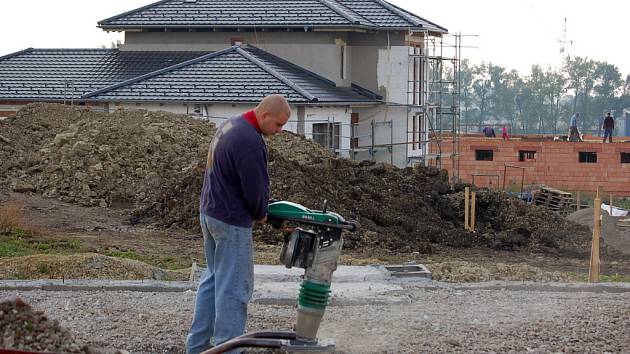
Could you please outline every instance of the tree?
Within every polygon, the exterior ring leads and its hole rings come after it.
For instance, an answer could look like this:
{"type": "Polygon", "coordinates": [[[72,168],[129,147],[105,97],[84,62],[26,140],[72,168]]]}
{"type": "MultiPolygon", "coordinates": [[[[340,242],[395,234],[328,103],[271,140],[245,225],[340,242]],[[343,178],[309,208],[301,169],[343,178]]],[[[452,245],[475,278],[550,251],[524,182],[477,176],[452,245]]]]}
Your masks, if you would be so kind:
{"type": "Polygon", "coordinates": [[[489,102],[490,83],[489,76],[489,69],[492,65],[483,63],[482,64],[473,66],[472,71],[474,78],[472,84],[472,89],[476,99],[476,103],[479,111],[477,119],[477,124],[481,127],[487,117],[489,102]]]}

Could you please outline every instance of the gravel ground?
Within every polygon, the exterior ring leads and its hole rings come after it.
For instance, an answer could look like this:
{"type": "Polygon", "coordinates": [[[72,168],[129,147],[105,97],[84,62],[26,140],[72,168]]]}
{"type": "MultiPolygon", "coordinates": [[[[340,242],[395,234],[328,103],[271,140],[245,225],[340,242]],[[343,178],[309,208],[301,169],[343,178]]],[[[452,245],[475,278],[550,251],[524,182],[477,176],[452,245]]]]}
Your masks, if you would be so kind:
{"type": "MultiPolygon", "coordinates": [[[[319,334],[323,337],[335,337],[341,353],[425,353],[432,352],[465,353],[556,352],[591,353],[630,353],[630,293],[591,293],[485,290],[424,289],[411,286],[402,292],[409,298],[409,305],[370,305],[329,307],[319,334]]],[[[58,320],[82,341],[101,347],[126,350],[132,353],[182,353],[183,343],[191,317],[195,293],[89,292],[18,291],[0,291],[0,298],[18,295],[37,309],[45,310],[50,317],[58,320]]],[[[290,306],[251,304],[249,330],[289,330],[292,326],[295,310],[290,306]]]]}

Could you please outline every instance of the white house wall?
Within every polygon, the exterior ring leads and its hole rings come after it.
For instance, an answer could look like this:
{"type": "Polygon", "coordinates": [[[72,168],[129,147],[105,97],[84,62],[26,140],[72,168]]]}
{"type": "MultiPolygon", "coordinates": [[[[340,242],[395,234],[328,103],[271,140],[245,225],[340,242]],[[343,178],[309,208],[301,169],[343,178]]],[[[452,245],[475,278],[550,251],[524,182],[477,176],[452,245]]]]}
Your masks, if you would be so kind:
{"type": "Polygon", "coordinates": [[[340,32],[201,32],[126,32],[125,37],[125,44],[119,48],[124,51],[217,51],[230,47],[236,39],[243,43],[252,45],[318,74],[334,82],[339,86],[347,87],[351,85],[350,70],[352,51],[350,47],[346,46],[346,73],[345,78],[341,78],[341,46],[347,43],[347,33],[340,32]]]}
{"type": "Polygon", "coordinates": [[[387,102],[401,104],[408,104],[407,100],[408,92],[408,74],[409,50],[407,46],[395,46],[388,49],[379,49],[377,66],[376,70],[377,74],[377,83],[380,92],[384,92],[384,95],[387,102]]]}
{"type": "MultiPolygon", "coordinates": [[[[305,115],[304,134],[308,139],[313,139],[313,124],[322,123],[340,123],[341,128],[340,139],[340,148],[337,152],[340,156],[349,157],[351,129],[350,118],[351,111],[348,107],[342,106],[305,106],[305,115]]],[[[200,117],[208,120],[218,125],[227,119],[241,114],[254,108],[256,104],[201,104],[203,114],[200,117]]],[[[164,111],[181,114],[187,114],[194,115],[194,104],[174,103],[132,103],[126,103],[110,104],[110,112],[117,108],[128,109],[145,109],[151,111],[164,111]]],[[[291,106],[292,114],[284,128],[285,130],[298,133],[298,107],[291,106]]]]}
{"type": "Polygon", "coordinates": [[[354,107],[353,112],[359,114],[359,124],[355,126],[355,133],[358,138],[358,146],[357,151],[354,156],[355,160],[373,160],[384,162],[389,162],[397,166],[402,167],[407,166],[407,107],[403,106],[395,106],[379,105],[381,106],[365,108],[354,107]],[[372,122],[374,122],[374,134],[372,134],[372,122]],[[375,147],[370,154],[371,146],[375,147]]]}

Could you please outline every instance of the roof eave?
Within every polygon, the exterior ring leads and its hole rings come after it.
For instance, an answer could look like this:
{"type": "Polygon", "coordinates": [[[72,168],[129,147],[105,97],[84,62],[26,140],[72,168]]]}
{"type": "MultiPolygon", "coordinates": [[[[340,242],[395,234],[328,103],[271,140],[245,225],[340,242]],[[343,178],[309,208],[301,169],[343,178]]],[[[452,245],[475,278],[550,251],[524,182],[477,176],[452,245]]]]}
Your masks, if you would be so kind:
{"type": "MultiPolygon", "coordinates": [[[[171,99],[164,99],[146,100],[148,99],[141,100],[125,98],[111,99],[113,98],[105,98],[101,99],[92,97],[93,98],[80,99],[81,102],[98,103],[128,102],[141,103],[170,103],[181,102],[195,104],[237,104],[241,103],[246,104],[255,103],[259,103],[260,99],[258,98],[252,98],[248,100],[184,100],[180,97],[171,99]]],[[[313,106],[332,105],[346,106],[357,105],[377,105],[385,103],[380,101],[374,101],[370,100],[364,101],[319,101],[315,102],[303,101],[296,101],[288,99],[289,103],[299,105],[309,105],[313,106]]]]}
{"type": "Polygon", "coordinates": [[[156,25],[135,25],[133,26],[97,26],[105,31],[114,31],[118,32],[131,31],[139,31],[151,29],[161,29],[165,30],[172,29],[204,29],[208,30],[219,29],[234,29],[236,30],[243,29],[260,31],[266,29],[290,29],[304,31],[396,31],[413,31],[445,34],[448,33],[448,29],[438,28],[430,28],[419,26],[378,26],[356,25],[266,25],[262,26],[248,25],[156,25]]]}
{"type": "Polygon", "coordinates": [[[132,30],[155,29],[206,29],[210,30],[215,29],[250,29],[259,31],[267,28],[274,29],[288,29],[311,30],[321,28],[327,29],[334,28],[369,30],[378,30],[379,27],[364,25],[345,25],[333,24],[327,25],[298,24],[294,25],[128,25],[96,26],[106,31],[123,31],[132,30]]]}

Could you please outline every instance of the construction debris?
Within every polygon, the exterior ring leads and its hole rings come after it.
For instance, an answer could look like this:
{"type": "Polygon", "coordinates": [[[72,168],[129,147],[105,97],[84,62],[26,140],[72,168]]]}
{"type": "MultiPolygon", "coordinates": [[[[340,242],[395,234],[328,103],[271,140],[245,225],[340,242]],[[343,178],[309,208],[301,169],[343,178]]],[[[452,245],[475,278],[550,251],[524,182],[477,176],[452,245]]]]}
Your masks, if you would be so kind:
{"type": "Polygon", "coordinates": [[[571,193],[548,187],[542,187],[535,195],[533,204],[541,206],[563,215],[568,215],[574,211],[574,200],[571,193]]]}
{"type": "MultiPolygon", "coordinates": [[[[10,145],[0,144],[0,159],[7,162],[0,167],[0,186],[26,192],[31,191],[68,202],[89,206],[134,208],[129,221],[155,223],[166,228],[198,229],[198,203],[208,146],[215,128],[210,123],[187,116],[163,112],[119,111],[109,114],[93,112],[87,109],[51,104],[31,104],[17,113],[16,117],[0,122],[0,130],[14,138],[10,145]]],[[[465,231],[463,225],[464,202],[462,185],[449,186],[447,172],[421,167],[400,169],[387,164],[370,162],[358,162],[337,158],[325,148],[301,136],[286,132],[268,140],[272,196],[317,209],[327,200],[329,209],[362,223],[361,233],[347,235],[345,246],[358,249],[391,252],[431,252],[434,244],[456,247],[486,246],[498,249],[575,253],[590,241],[588,229],[569,222],[545,209],[529,206],[498,191],[477,190],[477,225],[474,232],[465,231]]],[[[268,229],[256,231],[258,241],[277,243],[280,238],[268,229]]]]}
{"type": "Polygon", "coordinates": [[[75,353],[99,353],[96,350],[84,345],[73,337],[67,329],[61,327],[57,321],[48,319],[43,312],[34,310],[27,304],[19,298],[13,298],[0,301],[0,348],[27,351],[75,353]]]}

